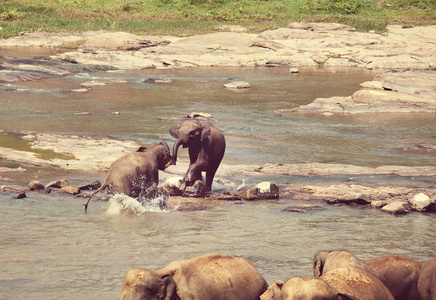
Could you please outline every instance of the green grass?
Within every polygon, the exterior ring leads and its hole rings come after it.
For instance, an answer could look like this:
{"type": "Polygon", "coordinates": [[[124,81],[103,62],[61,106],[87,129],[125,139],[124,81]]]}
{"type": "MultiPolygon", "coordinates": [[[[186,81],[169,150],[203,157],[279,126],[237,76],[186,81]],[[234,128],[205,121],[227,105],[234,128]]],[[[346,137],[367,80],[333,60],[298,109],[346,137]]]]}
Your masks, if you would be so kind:
{"type": "Polygon", "coordinates": [[[17,35],[21,32],[34,32],[41,29],[47,32],[79,32],[104,29],[150,35],[171,35],[180,36],[211,32],[220,24],[237,25],[245,26],[251,33],[281,27],[292,21],[333,22],[351,25],[362,31],[374,30],[379,32],[384,31],[386,24],[390,22],[400,22],[410,26],[436,24],[436,0],[391,0],[383,1],[361,0],[224,0],[0,0],[0,38],[6,38],[17,35]]]}

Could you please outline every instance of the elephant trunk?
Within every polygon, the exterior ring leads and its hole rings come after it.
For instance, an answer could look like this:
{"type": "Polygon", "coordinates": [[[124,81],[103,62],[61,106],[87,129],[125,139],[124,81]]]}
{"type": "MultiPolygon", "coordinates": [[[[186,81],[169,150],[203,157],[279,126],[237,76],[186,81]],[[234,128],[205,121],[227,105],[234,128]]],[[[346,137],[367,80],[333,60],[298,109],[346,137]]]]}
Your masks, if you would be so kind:
{"type": "Polygon", "coordinates": [[[171,165],[176,165],[177,155],[178,149],[181,144],[182,144],[182,140],[181,139],[177,139],[173,146],[173,155],[171,163],[171,165]]]}

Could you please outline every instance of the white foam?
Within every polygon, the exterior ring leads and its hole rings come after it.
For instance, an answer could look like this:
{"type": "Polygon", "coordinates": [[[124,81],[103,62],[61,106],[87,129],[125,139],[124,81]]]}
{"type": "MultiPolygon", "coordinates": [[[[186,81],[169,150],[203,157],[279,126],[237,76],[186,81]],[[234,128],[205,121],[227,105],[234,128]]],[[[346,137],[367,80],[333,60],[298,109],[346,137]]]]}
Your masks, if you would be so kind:
{"type": "Polygon", "coordinates": [[[106,216],[114,216],[126,214],[130,214],[139,215],[143,214],[147,212],[167,212],[166,205],[166,200],[164,196],[160,196],[154,199],[146,199],[139,201],[136,199],[123,194],[116,194],[110,198],[108,202],[108,206],[106,212],[106,216]]]}

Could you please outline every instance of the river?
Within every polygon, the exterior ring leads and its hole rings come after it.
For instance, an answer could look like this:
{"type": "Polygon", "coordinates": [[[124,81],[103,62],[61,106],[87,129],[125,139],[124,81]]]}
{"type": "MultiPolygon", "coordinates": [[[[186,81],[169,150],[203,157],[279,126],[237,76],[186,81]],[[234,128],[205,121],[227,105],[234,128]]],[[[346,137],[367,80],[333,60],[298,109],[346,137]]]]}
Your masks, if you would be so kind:
{"type": "MultiPolygon", "coordinates": [[[[435,214],[413,213],[402,216],[393,216],[374,209],[343,206],[336,207],[316,202],[324,209],[300,213],[286,212],[282,209],[299,201],[287,198],[270,201],[228,203],[208,210],[185,212],[147,212],[140,215],[109,215],[107,202],[94,202],[88,213],[83,213],[83,199],[51,193],[29,193],[27,199],[15,200],[10,194],[0,194],[0,298],[57,299],[116,299],[121,290],[124,275],[130,268],[137,267],[152,269],[163,267],[171,261],[190,258],[209,253],[224,253],[244,257],[251,261],[270,283],[296,276],[312,276],[312,258],[320,250],[347,249],[363,260],[386,255],[404,255],[423,262],[436,255],[436,218],[435,214]]],[[[227,147],[223,164],[303,163],[307,162],[340,163],[368,166],[391,165],[436,165],[435,154],[409,154],[393,149],[402,146],[435,141],[435,116],[397,115],[338,117],[314,117],[276,114],[274,110],[294,107],[309,103],[318,97],[348,96],[359,88],[359,83],[372,79],[376,72],[354,68],[350,69],[302,68],[298,74],[291,74],[287,68],[192,68],[168,70],[115,71],[73,74],[65,77],[0,85],[0,129],[9,132],[35,131],[62,134],[105,136],[147,143],[164,140],[171,145],[175,141],[167,132],[176,122],[159,118],[181,117],[192,112],[205,112],[214,115],[214,124],[226,133],[227,147]],[[90,88],[89,92],[69,92],[85,81],[111,81],[124,81],[90,88]],[[251,88],[242,90],[227,90],[222,85],[233,80],[249,81],[251,88]],[[166,83],[145,83],[149,78],[170,80],[166,83]]],[[[400,178],[393,176],[360,176],[360,184],[379,185],[399,182],[410,185],[434,185],[434,178],[400,178]]],[[[339,181],[346,179],[333,177],[283,177],[262,179],[304,183],[339,181]]],[[[96,174],[56,171],[43,173],[50,179],[63,175],[76,182],[95,179],[96,174]]],[[[187,158],[186,150],[180,150],[180,159],[187,158]]],[[[238,182],[251,178],[226,178],[238,182]]],[[[12,165],[3,160],[0,165],[12,165]]]]}

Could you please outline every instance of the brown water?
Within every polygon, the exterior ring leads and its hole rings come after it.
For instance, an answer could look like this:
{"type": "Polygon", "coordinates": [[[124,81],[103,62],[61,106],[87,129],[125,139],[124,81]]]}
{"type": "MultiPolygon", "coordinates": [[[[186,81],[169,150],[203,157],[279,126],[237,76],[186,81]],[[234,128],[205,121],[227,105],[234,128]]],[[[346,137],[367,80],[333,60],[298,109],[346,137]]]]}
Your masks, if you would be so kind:
{"type": "MultiPolygon", "coordinates": [[[[227,203],[222,207],[196,212],[148,212],[137,216],[129,215],[107,216],[107,202],[94,202],[88,214],[83,213],[83,200],[56,194],[31,193],[27,199],[17,200],[6,194],[0,194],[0,298],[61,299],[116,299],[121,289],[125,272],[132,267],[159,268],[174,260],[185,259],[208,253],[225,253],[244,257],[252,261],[270,283],[294,276],[312,276],[311,263],[314,254],[321,250],[348,249],[363,260],[391,254],[408,256],[423,262],[436,255],[435,215],[415,213],[404,216],[391,216],[378,210],[328,206],[320,203],[326,209],[300,214],[281,211],[297,201],[290,199],[239,204],[227,203]]],[[[275,109],[291,108],[313,101],[316,97],[347,96],[357,89],[359,83],[373,78],[376,73],[357,69],[302,69],[299,74],[290,74],[286,68],[209,68],[205,69],[120,71],[74,74],[64,78],[49,78],[42,81],[0,85],[0,129],[14,132],[27,130],[44,132],[115,137],[148,143],[162,140],[174,143],[167,131],[175,122],[161,121],[159,117],[181,117],[194,111],[211,113],[216,118],[215,125],[225,132],[228,146],[223,164],[244,164],[323,162],[374,166],[390,164],[411,165],[435,165],[435,154],[407,154],[392,149],[400,146],[435,142],[436,122],[434,115],[394,115],[322,118],[274,114],[275,109]],[[84,93],[67,92],[80,87],[83,81],[122,79],[128,81],[94,88],[84,93]],[[253,86],[248,90],[235,91],[224,89],[223,84],[236,79],[246,80],[253,86]],[[143,83],[148,78],[172,79],[172,83],[162,84],[143,83]],[[87,111],[90,115],[75,115],[87,111]]],[[[372,185],[399,183],[411,186],[435,186],[435,178],[400,178],[393,176],[357,176],[354,180],[358,183],[372,185]]],[[[272,178],[227,178],[236,182],[270,180],[289,184],[344,181],[349,178],[333,177],[281,177],[272,178]]],[[[74,183],[96,179],[88,174],[62,173],[74,183]]]]}

